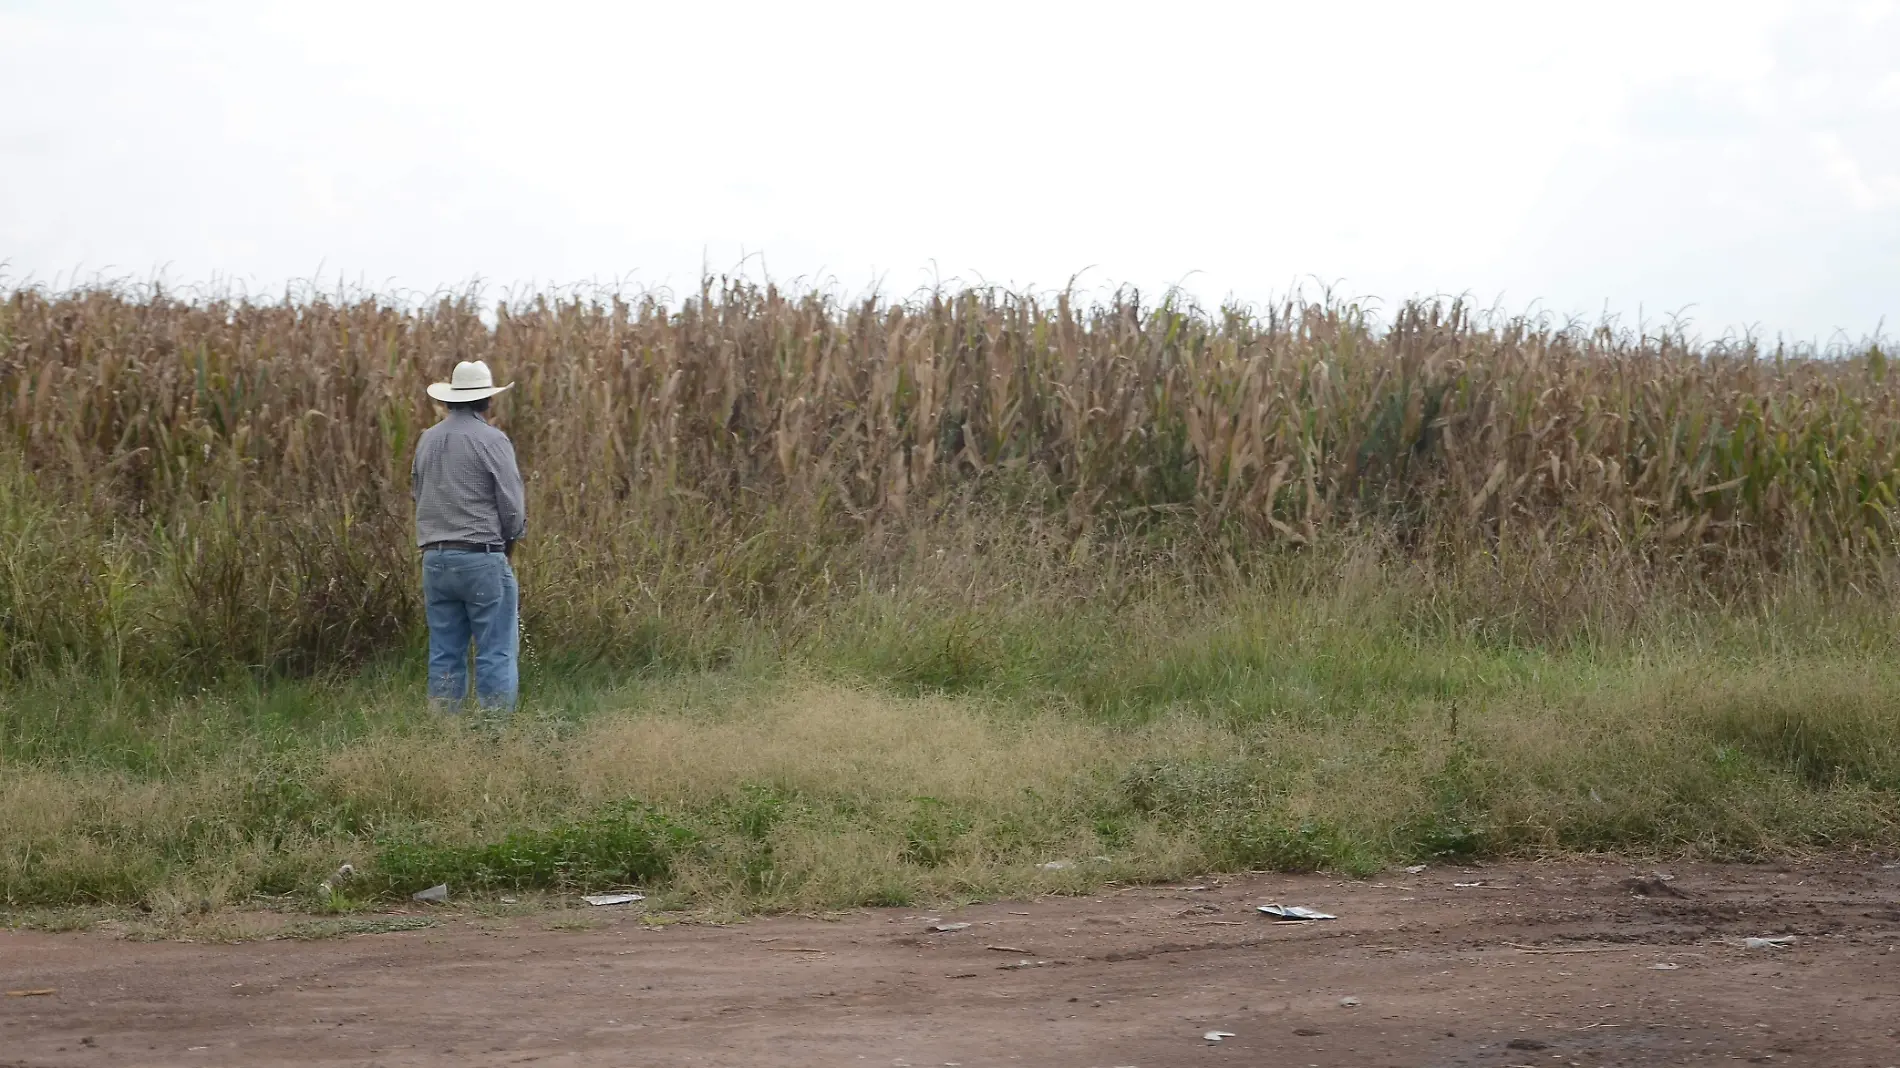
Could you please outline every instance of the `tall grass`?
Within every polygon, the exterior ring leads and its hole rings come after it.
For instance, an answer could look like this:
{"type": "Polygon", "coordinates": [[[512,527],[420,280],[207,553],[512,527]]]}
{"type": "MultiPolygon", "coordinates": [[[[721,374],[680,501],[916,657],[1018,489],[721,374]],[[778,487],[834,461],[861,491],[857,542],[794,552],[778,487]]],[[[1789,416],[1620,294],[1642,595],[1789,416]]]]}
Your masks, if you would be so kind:
{"type": "Polygon", "coordinates": [[[530,479],[529,631],[550,658],[706,656],[722,642],[688,638],[828,600],[915,549],[948,516],[997,518],[1092,561],[1194,552],[1203,578],[1296,548],[1376,533],[1397,558],[1447,566],[1485,558],[1522,573],[1549,559],[1597,561],[1596,580],[1641,585],[1670,572],[1726,597],[1779,573],[1832,585],[1882,583],[1893,548],[1900,395],[1878,346],[1830,359],[1621,331],[1480,318],[1461,304],[1406,304],[1381,325],[1354,304],[1286,304],[1252,314],[1121,296],[1100,304],[979,289],[856,302],[711,281],[676,307],[648,297],[542,295],[486,309],[467,296],[410,308],[376,297],[267,303],[109,290],[13,291],[0,306],[0,671],[69,663],[149,675],[211,677],[239,667],[300,673],[364,661],[417,629],[406,467],[417,433],[436,417],[422,390],[460,358],[484,358],[517,387],[498,408],[530,479]]]}
{"type": "Polygon", "coordinates": [[[1407,305],[1381,324],[1352,304],[1284,305],[1257,313],[969,290],[861,303],[710,282],[688,301],[542,296],[487,309],[464,297],[413,308],[375,297],[268,304],[117,291],[11,292],[0,319],[0,907],[300,894],[346,859],[365,874],[349,893],[645,884],[679,901],[804,908],[999,893],[1257,866],[1370,871],[1393,860],[1571,849],[1640,849],[1732,857],[1820,847],[1900,848],[1900,644],[1893,516],[1900,395],[1878,346],[1827,357],[1476,316],[1458,304],[1407,305]],[[529,477],[530,533],[523,545],[524,714],[497,737],[442,723],[422,707],[407,464],[417,434],[436,416],[422,389],[462,358],[484,358],[516,386],[496,408],[529,477]]]}

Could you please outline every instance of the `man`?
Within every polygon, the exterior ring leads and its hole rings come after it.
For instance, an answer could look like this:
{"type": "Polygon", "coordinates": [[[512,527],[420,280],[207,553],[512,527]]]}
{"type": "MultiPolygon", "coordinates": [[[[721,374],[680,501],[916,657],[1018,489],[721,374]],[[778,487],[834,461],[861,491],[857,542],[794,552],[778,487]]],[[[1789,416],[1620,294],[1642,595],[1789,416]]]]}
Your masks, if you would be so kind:
{"type": "Polygon", "coordinates": [[[412,469],[412,495],[415,501],[417,541],[423,556],[423,592],[430,637],[428,695],[449,712],[459,711],[468,694],[468,655],[471,638],[475,647],[475,694],[481,708],[512,713],[518,692],[518,585],[509,558],[524,529],[524,489],[509,437],[486,421],[490,399],[513,385],[494,386],[491,371],[483,361],[458,362],[448,383],[430,384],[427,394],[448,406],[445,418],[425,431],[418,442],[412,469]]]}

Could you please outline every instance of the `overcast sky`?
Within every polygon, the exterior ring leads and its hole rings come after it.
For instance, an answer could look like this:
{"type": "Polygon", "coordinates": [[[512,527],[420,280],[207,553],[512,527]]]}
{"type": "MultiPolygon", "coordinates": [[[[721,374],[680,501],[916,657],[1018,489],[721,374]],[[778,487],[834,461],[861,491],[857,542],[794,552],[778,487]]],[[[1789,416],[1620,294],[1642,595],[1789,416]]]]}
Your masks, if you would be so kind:
{"type": "Polygon", "coordinates": [[[1179,284],[1205,300],[1268,300],[1300,285],[1384,298],[1463,292],[1507,310],[1659,321],[1681,312],[1707,337],[1739,329],[1825,344],[1900,324],[1900,6],[1892,0],[1667,2],[1039,2],[457,2],[191,3],[0,0],[0,257],[7,280],[59,284],[100,274],[186,283],[219,279],[268,292],[310,277],[418,291],[486,279],[491,292],[589,280],[692,289],[702,267],[905,295],[936,278],[1038,287],[1179,284]]]}

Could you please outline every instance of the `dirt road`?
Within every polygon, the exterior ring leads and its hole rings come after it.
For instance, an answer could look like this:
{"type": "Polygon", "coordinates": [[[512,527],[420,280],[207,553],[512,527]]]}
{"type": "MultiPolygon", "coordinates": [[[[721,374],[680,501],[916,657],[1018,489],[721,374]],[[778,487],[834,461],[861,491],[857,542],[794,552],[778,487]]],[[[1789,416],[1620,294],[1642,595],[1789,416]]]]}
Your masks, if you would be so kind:
{"type": "Polygon", "coordinates": [[[1900,867],[1833,862],[1791,867],[1681,867],[1671,881],[1626,882],[1644,871],[1603,862],[1435,868],[1360,881],[1262,876],[949,911],[883,910],[836,919],[780,918],[727,927],[643,925],[636,914],[606,909],[501,920],[448,910],[434,928],[324,940],[215,944],[137,943],[107,934],[0,933],[0,988],[54,993],[0,998],[0,1066],[334,1066],[493,1065],[590,1066],[1139,1066],[1561,1066],[1722,1064],[1900,1067],[1900,867]],[[1338,920],[1279,926],[1252,908],[1270,902],[1322,907],[1338,920]],[[1795,935],[1785,948],[1746,948],[1743,938],[1795,935]],[[604,922],[595,928],[549,929],[575,915],[604,922]],[[933,933],[933,920],[971,926],[933,933]]]}

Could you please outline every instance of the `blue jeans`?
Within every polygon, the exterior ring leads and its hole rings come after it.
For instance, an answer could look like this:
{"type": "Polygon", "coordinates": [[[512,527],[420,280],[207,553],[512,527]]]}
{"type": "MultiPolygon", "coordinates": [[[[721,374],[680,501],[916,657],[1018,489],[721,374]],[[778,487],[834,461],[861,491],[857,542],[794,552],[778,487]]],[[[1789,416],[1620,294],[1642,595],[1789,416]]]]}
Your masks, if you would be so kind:
{"type": "Polygon", "coordinates": [[[451,710],[459,710],[468,694],[468,655],[471,638],[475,646],[475,690],[478,703],[484,708],[512,712],[518,693],[518,585],[505,555],[436,548],[423,554],[423,592],[430,639],[428,692],[431,699],[446,703],[451,710]]]}

